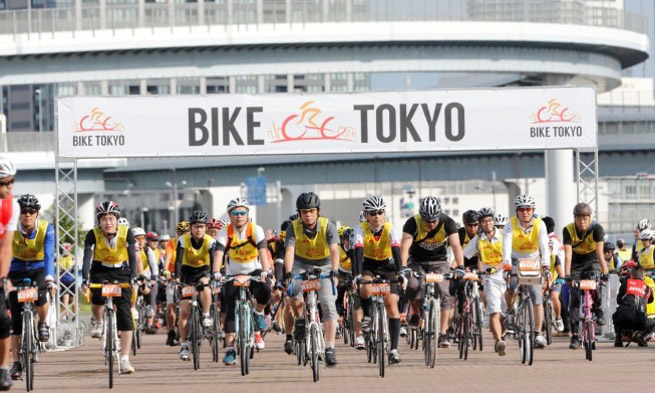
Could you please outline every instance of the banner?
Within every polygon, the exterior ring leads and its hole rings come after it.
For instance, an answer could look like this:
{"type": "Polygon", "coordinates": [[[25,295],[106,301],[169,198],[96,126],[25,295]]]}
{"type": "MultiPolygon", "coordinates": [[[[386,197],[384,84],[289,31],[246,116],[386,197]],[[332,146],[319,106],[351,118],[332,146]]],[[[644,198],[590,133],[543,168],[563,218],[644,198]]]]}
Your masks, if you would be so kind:
{"type": "Polygon", "coordinates": [[[61,98],[58,102],[58,152],[61,157],[78,158],[248,155],[335,153],[476,151],[593,148],[597,146],[596,96],[593,88],[540,88],[474,89],[465,90],[396,92],[373,92],[346,94],[304,94],[168,96],[75,97],[61,98]]]}

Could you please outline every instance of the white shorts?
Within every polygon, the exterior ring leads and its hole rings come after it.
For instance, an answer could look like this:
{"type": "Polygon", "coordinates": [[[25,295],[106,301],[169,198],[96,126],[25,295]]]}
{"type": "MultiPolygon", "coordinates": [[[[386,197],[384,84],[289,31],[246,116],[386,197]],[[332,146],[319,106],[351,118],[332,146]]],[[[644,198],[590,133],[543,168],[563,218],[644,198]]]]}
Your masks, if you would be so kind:
{"type": "Polygon", "coordinates": [[[506,290],[506,285],[504,281],[492,280],[484,280],[484,290],[486,301],[486,312],[488,316],[495,313],[501,313],[502,311],[504,299],[504,294],[506,290]]]}
{"type": "Polygon", "coordinates": [[[170,305],[170,304],[174,304],[175,297],[174,294],[174,290],[175,286],[174,286],[173,282],[171,282],[167,284],[166,289],[166,303],[170,305]]]}

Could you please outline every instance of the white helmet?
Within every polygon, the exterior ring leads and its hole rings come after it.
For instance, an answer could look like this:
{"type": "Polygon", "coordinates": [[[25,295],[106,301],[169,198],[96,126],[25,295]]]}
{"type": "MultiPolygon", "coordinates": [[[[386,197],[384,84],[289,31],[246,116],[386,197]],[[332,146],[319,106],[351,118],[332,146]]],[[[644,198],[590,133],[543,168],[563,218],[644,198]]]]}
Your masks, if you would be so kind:
{"type": "Polygon", "coordinates": [[[140,227],[134,227],[132,230],[134,236],[145,236],[146,234],[144,229],[140,227]]]}
{"type": "Polygon", "coordinates": [[[243,207],[247,209],[249,211],[250,206],[248,201],[247,200],[243,198],[239,197],[235,198],[230,201],[229,202],[227,206],[227,211],[229,212],[234,209],[238,207],[243,207]]]}
{"type": "Polygon", "coordinates": [[[499,213],[494,216],[494,225],[497,226],[506,226],[508,222],[508,217],[502,215],[502,214],[499,213]]]}
{"type": "Polygon", "coordinates": [[[654,231],[651,229],[646,229],[642,231],[641,231],[639,235],[640,240],[647,240],[652,241],[655,237],[655,231],[654,231]]]}
{"type": "Polygon", "coordinates": [[[653,227],[648,219],[641,219],[643,220],[639,221],[636,227],[637,230],[641,232],[647,229],[651,229],[653,227]]]}
{"type": "Polygon", "coordinates": [[[15,176],[17,171],[15,166],[12,161],[5,157],[0,157],[0,178],[3,178],[11,176],[15,176]]]}
{"type": "Polygon", "coordinates": [[[386,210],[387,206],[383,199],[377,196],[371,196],[364,200],[363,205],[362,203],[363,211],[366,212],[370,212],[375,211],[386,210]]]}
{"type": "Polygon", "coordinates": [[[128,218],[122,217],[118,219],[118,225],[127,226],[129,227],[130,225],[128,218]]]}
{"type": "Polygon", "coordinates": [[[524,195],[519,195],[515,198],[514,203],[515,207],[530,207],[534,208],[535,206],[535,201],[533,197],[528,195],[522,194],[524,195]]]}
{"type": "Polygon", "coordinates": [[[160,237],[160,241],[165,242],[165,241],[169,241],[170,239],[170,235],[166,234],[165,234],[161,236],[160,237]]]}
{"type": "Polygon", "coordinates": [[[478,220],[484,217],[493,217],[495,214],[494,210],[492,208],[488,207],[482,207],[477,213],[478,220]]]}
{"type": "Polygon", "coordinates": [[[427,196],[420,200],[419,211],[420,216],[425,220],[429,221],[433,221],[437,220],[442,210],[439,199],[435,197],[431,196],[427,196]]]}

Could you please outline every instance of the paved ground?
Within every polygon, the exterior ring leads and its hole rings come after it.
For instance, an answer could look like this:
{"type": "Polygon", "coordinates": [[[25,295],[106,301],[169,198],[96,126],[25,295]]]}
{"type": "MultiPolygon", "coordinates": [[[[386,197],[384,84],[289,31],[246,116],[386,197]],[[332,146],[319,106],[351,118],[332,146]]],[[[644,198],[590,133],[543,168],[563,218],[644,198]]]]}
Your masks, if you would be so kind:
{"type": "MultiPolygon", "coordinates": [[[[294,358],[281,352],[282,336],[268,336],[267,349],[255,356],[249,376],[242,377],[238,368],[212,363],[208,345],[204,345],[200,371],[194,371],[191,362],[180,362],[177,353],[178,348],[164,347],[165,335],[146,336],[144,346],[138,355],[131,359],[137,373],[116,377],[113,392],[199,392],[203,391],[224,392],[282,392],[289,393],[312,390],[318,392],[423,392],[428,391],[497,392],[601,392],[623,390],[646,392],[652,390],[651,376],[655,365],[655,350],[651,348],[613,348],[611,343],[600,343],[594,353],[594,362],[585,361],[583,351],[569,351],[566,338],[557,338],[550,348],[535,352],[534,366],[521,365],[518,358],[518,348],[513,342],[508,345],[508,355],[502,358],[498,357],[488,345],[483,352],[471,353],[468,361],[459,360],[455,348],[440,350],[436,368],[430,370],[423,365],[420,351],[413,351],[402,341],[400,348],[403,359],[401,364],[391,367],[384,379],[378,377],[377,366],[366,363],[365,354],[339,344],[337,351],[339,366],[330,369],[322,368],[320,381],[314,385],[311,379],[311,369],[294,365],[294,358]]],[[[107,374],[101,355],[99,341],[87,337],[84,346],[70,351],[44,354],[37,367],[35,385],[36,392],[99,392],[107,390],[107,374]]],[[[24,382],[16,381],[12,391],[24,391],[24,382]]]]}

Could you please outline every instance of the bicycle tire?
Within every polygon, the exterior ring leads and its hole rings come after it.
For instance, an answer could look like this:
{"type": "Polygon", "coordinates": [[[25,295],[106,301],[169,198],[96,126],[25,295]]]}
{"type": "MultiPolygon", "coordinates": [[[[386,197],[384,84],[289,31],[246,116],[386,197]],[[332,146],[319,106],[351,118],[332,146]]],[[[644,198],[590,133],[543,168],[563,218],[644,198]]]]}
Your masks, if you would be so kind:
{"type": "Polygon", "coordinates": [[[543,302],[544,314],[544,327],[547,345],[551,345],[552,341],[552,328],[553,322],[552,318],[553,312],[552,307],[552,303],[549,297],[545,297],[543,302]]]}
{"type": "Polygon", "coordinates": [[[469,346],[470,348],[473,335],[472,329],[473,327],[473,316],[471,312],[467,312],[464,322],[465,322],[464,327],[464,360],[468,359],[469,346]]]}
{"type": "Polygon", "coordinates": [[[387,343],[387,331],[386,317],[385,313],[384,304],[378,303],[378,308],[382,308],[377,311],[378,321],[378,328],[377,347],[378,353],[377,353],[379,368],[379,373],[382,378],[385,376],[385,362],[387,343]]]}
{"type": "Polygon", "coordinates": [[[528,330],[527,335],[527,343],[526,352],[528,356],[528,365],[532,365],[534,358],[534,338],[535,340],[534,331],[535,327],[534,314],[534,309],[532,300],[529,296],[526,300],[525,306],[527,313],[527,326],[528,330]]]}
{"type": "Polygon", "coordinates": [[[315,324],[310,327],[311,364],[313,380],[316,383],[319,379],[319,368],[318,351],[319,353],[318,346],[318,330],[315,324]]]}
{"type": "Polygon", "coordinates": [[[199,318],[199,311],[197,306],[192,305],[191,310],[191,326],[189,326],[189,330],[191,334],[190,342],[191,341],[193,364],[194,370],[199,370],[199,356],[200,358],[199,349],[199,342],[200,338],[197,334],[198,330],[198,327],[200,323],[199,318]]]}
{"type": "Polygon", "coordinates": [[[244,308],[243,306],[238,306],[236,310],[238,321],[238,331],[239,351],[240,363],[241,375],[243,376],[247,375],[247,363],[249,356],[246,334],[246,324],[244,308]]]}
{"type": "Polygon", "coordinates": [[[240,356],[240,363],[241,375],[243,376],[247,375],[247,369],[248,355],[247,344],[244,340],[240,340],[240,346],[239,350],[240,356]]]}
{"type": "Polygon", "coordinates": [[[354,312],[355,314],[354,305],[354,301],[351,295],[348,298],[348,312],[347,312],[349,327],[350,342],[350,346],[353,347],[355,346],[355,319],[354,312]]]}
{"type": "Polygon", "coordinates": [[[594,343],[593,334],[595,327],[593,321],[585,321],[585,335],[584,339],[585,341],[585,345],[586,359],[592,362],[592,356],[594,343]]]}
{"type": "Polygon", "coordinates": [[[373,346],[371,342],[370,335],[371,334],[367,334],[365,338],[366,349],[367,355],[367,362],[370,363],[372,362],[373,358],[372,352],[373,350],[373,346]]]}
{"type": "Polygon", "coordinates": [[[106,355],[108,364],[108,368],[109,388],[113,388],[113,360],[115,348],[112,315],[113,311],[108,308],[105,312],[105,325],[106,329],[105,333],[106,345],[106,355]]]}
{"type": "Polygon", "coordinates": [[[463,359],[464,355],[465,330],[465,317],[463,313],[459,315],[458,325],[457,323],[458,328],[456,336],[458,341],[459,359],[463,359]]]}
{"type": "Polygon", "coordinates": [[[297,364],[300,366],[302,363],[302,351],[303,349],[301,345],[301,342],[295,342],[295,348],[297,359],[297,364]]]}
{"type": "Polygon", "coordinates": [[[23,368],[25,373],[26,389],[29,392],[31,389],[31,380],[33,371],[31,362],[30,355],[32,343],[30,331],[32,324],[31,315],[31,311],[27,312],[23,311],[23,318],[22,322],[23,326],[22,330],[21,356],[21,360],[23,364],[23,368]]]}
{"type": "Polygon", "coordinates": [[[426,336],[429,340],[426,344],[426,365],[433,369],[436,362],[438,351],[438,339],[440,331],[440,317],[441,319],[440,300],[432,298],[430,302],[430,310],[427,325],[429,329],[428,334],[424,334],[424,340],[426,336]]]}
{"type": "Polygon", "coordinates": [[[476,297],[474,302],[475,312],[475,317],[474,321],[475,325],[475,335],[474,339],[478,338],[477,339],[477,349],[482,352],[483,348],[483,328],[482,323],[484,315],[479,297],[476,297]]]}
{"type": "Polygon", "coordinates": [[[515,311],[515,321],[514,325],[518,340],[519,350],[519,355],[521,362],[521,364],[525,364],[527,360],[527,355],[525,341],[525,337],[527,333],[525,330],[525,317],[523,301],[519,299],[518,301],[519,303],[515,311]]]}
{"type": "MultiPolygon", "coordinates": [[[[136,335],[135,333],[136,341],[136,347],[137,349],[141,349],[141,341],[143,328],[145,325],[145,308],[140,306],[138,310],[139,314],[138,321],[136,328],[136,335]]],[[[135,356],[136,354],[136,350],[134,354],[135,356]]]]}
{"type": "Polygon", "coordinates": [[[212,358],[213,362],[218,363],[219,361],[219,342],[220,320],[220,315],[216,303],[213,303],[210,312],[213,322],[212,330],[210,336],[211,340],[212,358]]]}

